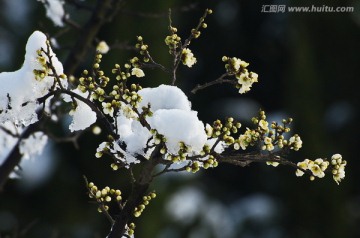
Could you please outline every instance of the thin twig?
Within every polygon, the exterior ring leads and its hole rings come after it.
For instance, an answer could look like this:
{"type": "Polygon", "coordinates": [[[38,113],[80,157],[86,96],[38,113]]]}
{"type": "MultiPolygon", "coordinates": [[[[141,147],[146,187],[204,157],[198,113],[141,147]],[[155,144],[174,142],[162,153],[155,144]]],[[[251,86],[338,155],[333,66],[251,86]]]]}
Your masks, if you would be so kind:
{"type": "Polygon", "coordinates": [[[66,94],[78,100],[83,102],[91,108],[96,114],[98,119],[105,127],[108,133],[110,133],[115,139],[119,137],[118,136],[115,132],[113,124],[111,124],[101,110],[92,102],[86,98],[83,97],[78,94],[66,89],[58,89],[55,91],[53,91],[49,93],[41,98],[38,99],[38,102],[42,103],[43,102],[48,98],[54,95],[61,94],[66,94]]]}
{"type": "Polygon", "coordinates": [[[2,125],[0,125],[0,130],[2,130],[9,135],[16,138],[19,138],[19,135],[14,133],[13,132],[2,125]]]}
{"type": "Polygon", "coordinates": [[[217,158],[219,162],[227,163],[244,167],[250,164],[255,162],[257,163],[276,162],[282,165],[284,165],[289,166],[302,171],[310,175],[312,175],[311,171],[307,170],[305,170],[293,162],[290,161],[280,156],[285,152],[281,151],[279,152],[269,153],[263,154],[258,152],[254,153],[241,154],[235,155],[221,155],[217,154],[216,157],[217,158]]]}
{"type": "Polygon", "coordinates": [[[93,11],[94,10],[93,7],[90,6],[85,4],[84,3],[83,1],[73,0],[64,0],[67,2],[70,4],[71,4],[77,8],[77,9],[81,9],[89,11],[93,11]]]}
{"type": "Polygon", "coordinates": [[[97,202],[102,213],[104,214],[111,224],[112,226],[115,222],[115,221],[111,216],[107,210],[106,211],[104,203],[100,200],[96,198],[96,193],[95,195],[91,189],[90,187],[89,189],[89,184],[86,176],[83,176],[85,181],[86,187],[91,197],[96,199],[96,203],[97,202]]]}
{"type": "Polygon", "coordinates": [[[26,237],[27,234],[30,229],[36,225],[37,222],[38,224],[38,219],[35,220],[31,222],[20,231],[18,236],[21,237],[26,237]]]}
{"type": "Polygon", "coordinates": [[[197,85],[196,87],[191,90],[191,93],[196,94],[197,91],[201,90],[214,85],[219,84],[225,83],[236,84],[236,81],[231,79],[227,79],[224,77],[229,76],[228,73],[224,73],[224,74],[219,77],[219,78],[215,80],[201,85],[197,85]]]}
{"type": "MultiPolygon", "coordinates": [[[[173,73],[173,76],[172,85],[175,85],[177,79],[176,78],[176,73],[180,63],[183,50],[188,47],[193,39],[195,39],[195,35],[199,30],[201,28],[204,21],[204,20],[208,14],[208,9],[206,9],[203,15],[195,28],[191,30],[191,32],[188,38],[186,39],[185,40],[183,44],[182,43],[180,47],[176,52],[176,48],[175,48],[173,53],[174,53],[173,73]]],[[[171,11],[169,8],[169,13],[170,29],[171,27],[171,11]]]]}
{"type": "Polygon", "coordinates": [[[79,65],[85,57],[93,41],[101,28],[105,23],[111,21],[113,17],[117,14],[121,5],[124,2],[121,0],[97,0],[97,3],[93,11],[92,15],[86,24],[82,26],[82,30],[79,35],[78,39],[74,45],[64,65],[65,71],[67,75],[73,75],[77,69],[79,65]]]}
{"type": "MultiPolygon", "coordinates": [[[[167,11],[157,13],[149,12],[143,12],[126,10],[122,10],[121,13],[124,14],[133,16],[137,17],[146,18],[163,18],[169,15],[167,11]]],[[[198,5],[198,3],[191,3],[188,5],[182,6],[177,8],[173,8],[173,11],[176,12],[187,12],[192,11],[196,9],[198,5]]]]}
{"type": "Polygon", "coordinates": [[[77,150],[81,149],[80,148],[79,143],[78,145],[78,140],[79,138],[82,134],[82,132],[78,133],[73,133],[72,135],[65,137],[59,137],[52,134],[48,131],[47,130],[46,134],[49,138],[56,142],[63,143],[68,143],[68,142],[72,143],[77,150]]]}
{"type": "Polygon", "coordinates": [[[127,50],[132,51],[137,51],[137,48],[136,47],[131,45],[126,41],[124,42],[116,42],[110,45],[110,48],[113,49],[127,50]]]}
{"type": "Polygon", "coordinates": [[[28,137],[33,133],[40,130],[41,126],[44,121],[45,120],[39,120],[39,121],[31,125],[23,131],[18,140],[16,144],[10,152],[6,158],[0,166],[0,191],[2,191],[5,184],[10,174],[14,169],[20,162],[21,160],[22,154],[20,153],[19,146],[22,140],[28,137]]]}

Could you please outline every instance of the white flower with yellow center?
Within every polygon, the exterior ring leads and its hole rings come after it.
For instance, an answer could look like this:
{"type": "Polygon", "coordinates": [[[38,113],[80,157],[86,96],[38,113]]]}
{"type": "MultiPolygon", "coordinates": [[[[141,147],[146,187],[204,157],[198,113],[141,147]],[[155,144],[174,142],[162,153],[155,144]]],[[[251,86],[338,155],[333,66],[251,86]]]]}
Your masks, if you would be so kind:
{"type": "Polygon", "coordinates": [[[146,76],[145,75],[142,69],[138,68],[137,69],[136,67],[132,69],[131,74],[132,75],[133,75],[139,78],[142,77],[146,76]]]}
{"type": "Polygon", "coordinates": [[[96,48],[97,51],[102,54],[106,54],[109,50],[110,48],[106,42],[104,41],[100,41],[96,48]]]}
{"type": "Polygon", "coordinates": [[[325,175],[325,174],[322,170],[318,164],[312,163],[314,164],[311,164],[309,168],[313,175],[319,178],[323,178],[325,175]]]}
{"type": "Polygon", "coordinates": [[[296,176],[299,177],[303,176],[304,174],[304,172],[302,170],[298,169],[296,171],[296,176]]]}
{"type": "Polygon", "coordinates": [[[240,147],[244,150],[246,150],[246,146],[247,147],[249,143],[247,141],[248,137],[245,135],[240,135],[239,139],[240,145],[240,147]]]}
{"type": "Polygon", "coordinates": [[[114,109],[111,104],[111,103],[102,102],[103,112],[106,114],[111,116],[112,118],[113,116],[114,109]]]}
{"type": "Polygon", "coordinates": [[[183,64],[189,67],[192,67],[197,61],[197,59],[195,58],[193,53],[192,53],[190,49],[186,48],[182,50],[182,52],[181,59],[183,64]]]}
{"type": "Polygon", "coordinates": [[[289,140],[290,146],[291,144],[291,149],[296,150],[294,151],[298,151],[302,146],[302,141],[300,137],[301,136],[296,135],[292,136],[289,140]]]}
{"type": "Polygon", "coordinates": [[[239,93],[242,94],[243,94],[251,90],[251,84],[247,85],[242,85],[240,89],[239,88],[239,93]]]}
{"type": "Polygon", "coordinates": [[[269,130],[268,126],[268,122],[264,120],[260,120],[259,123],[259,127],[265,131],[268,131],[269,130]]]}
{"type": "Polygon", "coordinates": [[[258,82],[258,74],[254,72],[250,72],[249,75],[250,79],[251,77],[252,82],[258,82]]]}

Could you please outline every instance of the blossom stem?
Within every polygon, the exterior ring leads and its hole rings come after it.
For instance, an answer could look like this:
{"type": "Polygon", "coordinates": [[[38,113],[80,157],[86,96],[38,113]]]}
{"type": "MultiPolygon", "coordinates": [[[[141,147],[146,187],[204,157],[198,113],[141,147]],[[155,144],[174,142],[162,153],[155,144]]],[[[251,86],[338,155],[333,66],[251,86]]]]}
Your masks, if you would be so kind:
{"type": "Polygon", "coordinates": [[[228,83],[236,85],[236,81],[229,79],[224,78],[229,75],[227,74],[229,73],[225,73],[215,80],[201,85],[199,84],[194,88],[190,91],[194,94],[198,91],[206,88],[217,84],[228,83]]]}

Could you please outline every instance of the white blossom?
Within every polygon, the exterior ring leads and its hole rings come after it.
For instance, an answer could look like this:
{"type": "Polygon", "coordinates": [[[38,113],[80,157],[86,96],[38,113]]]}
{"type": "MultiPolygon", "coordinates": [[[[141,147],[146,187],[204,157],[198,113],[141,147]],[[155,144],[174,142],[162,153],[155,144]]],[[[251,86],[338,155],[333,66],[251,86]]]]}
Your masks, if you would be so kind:
{"type": "Polygon", "coordinates": [[[134,67],[136,68],[132,68],[131,75],[133,75],[139,78],[142,77],[146,76],[145,75],[142,69],[138,68],[134,67]]]}
{"type": "Polygon", "coordinates": [[[301,136],[295,135],[293,136],[289,139],[289,141],[291,148],[292,149],[296,151],[298,151],[302,146],[302,141],[300,137],[301,136]]]}
{"type": "Polygon", "coordinates": [[[114,109],[111,104],[111,103],[102,102],[103,112],[108,115],[112,117],[113,117],[114,109]]]}
{"type": "Polygon", "coordinates": [[[339,154],[334,154],[331,159],[331,164],[333,167],[332,172],[334,181],[338,184],[342,181],[341,180],[345,178],[345,167],[347,163],[345,160],[343,160],[341,155],[339,154]]]}
{"type": "Polygon", "coordinates": [[[106,42],[104,41],[100,41],[97,46],[96,49],[99,53],[104,54],[109,53],[107,52],[111,49],[110,48],[106,42]]]}
{"type": "Polygon", "coordinates": [[[262,130],[267,131],[269,130],[268,126],[268,122],[262,119],[259,121],[259,126],[262,130]]]}
{"type": "Polygon", "coordinates": [[[190,49],[186,48],[182,50],[182,56],[181,54],[182,62],[183,64],[189,67],[192,67],[197,61],[190,49]]]}

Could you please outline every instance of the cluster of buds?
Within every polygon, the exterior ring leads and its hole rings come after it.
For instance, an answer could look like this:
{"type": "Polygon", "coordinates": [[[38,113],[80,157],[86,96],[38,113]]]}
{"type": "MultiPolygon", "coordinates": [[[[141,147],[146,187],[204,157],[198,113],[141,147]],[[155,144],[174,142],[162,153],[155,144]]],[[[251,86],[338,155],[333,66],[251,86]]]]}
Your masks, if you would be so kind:
{"type": "Polygon", "coordinates": [[[124,66],[124,70],[122,70],[121,66],[119,64],[115,64],[114,68],[112,69],[112,73],[116,75],[116,80],[121,82],[122,81],[126,81],[131,75],[130,71],[131,65],[129,64],[125,64],[124,66]]]}
{"type": "MultiPolygon", "coordinates": [[[[46,58],[43,54],[42,50],[37,50],[37,56],[36,60],[40,63],[41,67],[41,69],[34,69],[33,71],[36,80],[40,81],[46,77],[49,73],[49,67],[48,67],[46,58]]],[[[48,45],[48,42],[47,43],[48,45]]]]}
{"type": "Polygon", "coordinates": [[[102,59],[102,54],[98,53],[100,54],[96,54],[93,66],[93,70],[94,76],[97,80],[98,84],[99,87],[104,88],[106,87],[110,80],[109,78],[105,76],[104,71],[103,72],[100,68],[100,66],[102,59]]]}
{"type": "MultiPolygon", "coordinates": [[[[151,129],[150,132],[152,134],[155,146],[156,145],[160,145],[158,144],[164,143],[166,142],[166,138],[162,135],[158,133],[156,129],[151,129]]],[[[164,150],[160,151],[163,154],[165,154],[167,151],[166,147],[161,148],[164,150]]]]}
{"type": "Polygon", "coordinates": [[[88,185],[89,196],[91,199],[95,199],[99,205],[98,210],[100,213],[108,210],[109,208],[107,204],[114,200],[118,202],[122,201],[121,191],[117,189],[111,189],[111,188],[107,186],[103,189],[99,189],[93,182],[89,182],[88,185]]]}
{"type": "Polygon", "coordinates": [[[102,56],[101,54],[97,54],[94,61],[92,74],[91,72],[90,74],[88,70],[83,71],[78,83],[79,83],[77,88],[83,93],[89,92],[91,95],[91,99],[96,100],[100,101],[98,102],[103,102],[105,99],[105,91],[104,89],[108,84],[110,80],[109,77],[105,76],[104,71],[101,70],[100,67],[102,56]]]}
{"type": "Polygon", "coordinates": [[[127,231],[126,232],[129,237],[132,237],[134,233],[136,227],[134,223],[130,223],[127,227],[127,231]]]}
{"type": "Polygon", "coordinates": [[[235,140],[234,139],[232,135],[237,133],[239,128],[241,128],[241,123],[235,121],[234,118],[230,117],[225,120],[224,124],[219,120],[214,121],[212,125],[207,124],[205,129],[207,134],[208,138],[219,138],[223,141],[228,145],[229,145],[233,144],[235,140]]]}
{"type": "Polygon", "coordinates": [[[181,46],[181,37],[177,35],[177,28],[171,26],[169,27],[170,33],[170,35],[166,36],[165,40],[165,44],[169,47],[169,53],[172,54],[174,53],[179,46],[180,44],[181,46]]]}
{"type": "Polygon", "coordinates": [[[34,70],[33,71],[34,77],[35,75],[35,80],[40,81],[44,79],[46,77],[50,75],[57,77],[57,76],[61,79],[66,79],[67,77],[65,74],[57,75],[57,72],[53,72],[52,69],[52,60],[51,62],[52,54],[49,40],[46,40],[46,49],[42,48],[36,51],[37,55],[36,60],[39,64],[39,66],[36,66],[34,70]]]}
{"type": "Polygon", "coordinates": [[[179,147],[180,147],[178,151],[177,155],[173,155],[169,154],[167,157],[167,160],[171,160],[174,163],[185,161],[187,158],[188,154],[191,150],[185,143],[181,142],[179,142],[179,147]]]}
{"type": "Polygon", "coordinates": [[[148,205],[150,201],[156,197],[156,193],[154,192],[152,192],[148,195],[143,197],[142,201],[136,208],[135,206],[134,212],[135,213],[133,213],[135,217],[137,217],[141,216],[142,213],[146,207],[146,205],[148,205]]]}
{"type": "Polygon", "coordinates": [[[207,24],[205,23],[205,19],[208,14],[212,14],[212,10],[210,9],[206,9],[206,10],[203,16],[201,17],[199,22],[196,28],[193,28],[191,31],[191,38],[195,38],[196,39],[200,37],[201,33],[200,29],[203,28],[207,28],[207,24]]]}
{"type": "Polygon", "coordinates": [[[235,57],[230,57],[224,56],[223,55],[222,60],[225,64],[225,68],[228,75],[230,76],[234,75],[237,80],[236,87],[239,91],[240,95],[247,92],[251,89],[253,83],[258,82],[258,74],[257,74],[253,72],[249,72],[247,69],[249,63],[245,62],[240,59],[235,57]]]}
{"type": "Polygon", "coordinates": [[[245,133],[242,134],[235,140],[234,147],[235,150],[239,150],[240,148],[245,151],[248,146],[253,146],[258,141],[260,137],[260,133],[256,130],[251,130],[248,128],[247,127],[245,133]]]}
{"type": "Polygon", "coordinates": [[[205,168],[203,169],[214,168],[218,166],[218,162],[214,156],[213,155],[209,155],[202,159],[189,161],[189,163],[185,168],[187,172],[195,173],[199,171],[201,167],[205,168]]]}
{"type": "Polygon", "coordinates": [[[342,159],[342,156],[339,154],[334,154],[331,158],[332,171],[331,171],[333,175],[333,178],[338,185],[340,181],[345,178],[345,167],[347,163],[347,161],[342,159]]]}
{"type": "Polygon", "coordinates": [[[190,165],[186,167],[186,171],[189,172],[195,173],[199,171],[201,166],[200,167],[200,163],[197,161],[192,161],[190,165]]]}
{"type": "Polygon", "coordinates": [[[176,57],[180,55],[180,58],[183,64],[189,66],[187,67],[191,67],[196,63],[196,59],[190,49],[186,48],[190,45],[192,39],[196,39],[200,37],[201,33],[201,28],[207,28],[207,24],[205,23],[205,19],[208,14],[212,14],[212,10],[207,8],[204,14],[200,19],[198,24],[195,28],[191,29],[191,33],[189,37],[185,40],[183,44],[182,45],[181,38],[177,33],[177,28],[170,25],[169,27],[170,35],[166,36],[165,40],[165,44],[169,47],[169,53],[176,56],[176,57]]]}
{"type": "Polygon", "coordinates": [[[209,156],[204,162],[203,160],[203,165],[204,169],[213,168],[214,168],[218,166],[218,162],[214,156],[213,155],[209,155],[209,156]]]}
{"type": "MultiPolygon", "coordinates": [[[[114,111],[120,109],[124,111],[130,110],[132,114],[133,113],[131,108],[136,107],[141,100],[142,100],[141,96],[137,94],[137,91],[141,90],[142,88],[140,85],[136,84],[131,84],[130,88],[126,88],[124,84],[120,83],[113,86],[113,88],[109,95],[109,100],[112,96],[113,99],[102,103],[103,111],[104,113],[109,115],[113,118],[114,111]],[[130,108],[129,106],[125,105],[130,105],[130,108]]],[[[127,112],[123,114],[130,114],[127,112]]]]}
{"type": "Polygon", "coordinates": [[[115,64],[115,66],[112,70],[112,74],[116,74],[116,80],[122,82],[126,82],[126,80],[132,76],[134,76],[138,78],[146,76],[140,65],[140,61],[138,57],[133,57],[130,61],[129,63],[124,64],[124,71],[119,64],[115,64]]]}
{"type": "Polygon", "coordinates": [[[143,58],[143,62],[146,63],[150,61],[150,54],[148,50],[149,46],[143,42],[143,38],[142,36],[138,36],[137,38],[137,42],[135,46],[139,51],[140,55],[144,56],[143,58]]]}
{"type": "Polygon", "coordinates": [[[256,142],[261,141],[264,143],[260,146],[262,150],[273,151],[277,147],[282,150],[285,147],[297,151],[302,147],[302,141],[299,135],[295,134],[288,140],[285,139],[284,134],[290,132],[290,127],[288,126],[292,123],[292,118],[282,120],[282,125],[276,122],[272,122],[269,127],[269,123],[266,119],[265,111],[260,110],[259,117],[253,117],[252,121],[256,126],[256,128],[251,130],[248,127],[243,135],[242,133],[235,142],[234,147],[235,149],[239,149],[240,147],[244,150],[250,145],[252,146],[256,144],[256,142]]]}
{"type": "MultiPolygon", "coordinates": [[[[133,83],[135,90],[132,90],[132,87],[129,91],[129,89],[125,89],[123,93],[122,98],[125,102],[133,107],[137,107],[138,103],[140,103],[142,99],[142,98],[137,92],[138,90],[138,86],[134,84],[133,83]]],[[[139,86],[140,89],[142,87],[140,86],[139,86]]]]}

